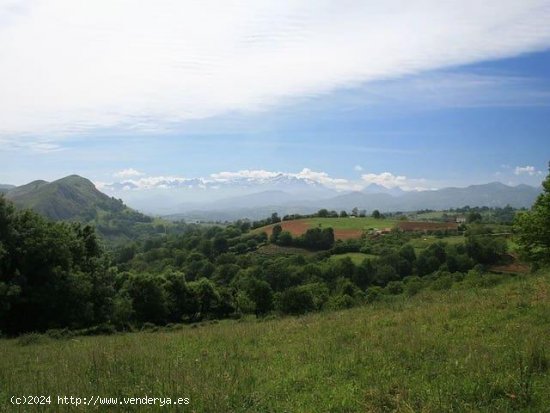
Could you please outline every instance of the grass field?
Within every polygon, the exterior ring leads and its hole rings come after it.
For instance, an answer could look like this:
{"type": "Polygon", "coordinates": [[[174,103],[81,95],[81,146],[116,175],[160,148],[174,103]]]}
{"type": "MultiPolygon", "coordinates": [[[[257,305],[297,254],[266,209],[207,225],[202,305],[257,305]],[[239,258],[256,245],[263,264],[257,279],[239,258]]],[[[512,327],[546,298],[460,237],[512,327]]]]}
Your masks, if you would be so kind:
{"type": "MultiPolygon", "coordinates": [[[[364,232],[374,228],[381,229],[394,227],[397,221],[388,219],[375,219],[371,217],[357,218],[308,218],[296,220],[284,221],[280,223],[283,230],[291,232],[294,236],[298,236],[304,233],[307,229],[314,228],[326,228],[330,227],[334,229],[336,239],[340,239],[359,238],[364,232]]],[[[272,231],[273,225],[269,225],[264,227],[256,229],[255,231],[263,231],[270,235],[272,231]]]]}
{"type": "Polygon", "coordinates": [[[437,242],[444,242],[450,245],[454,245],[466,242],[465,241],[465,237],[462,235],[456,235],[450,236],[440,237],[429,235],[423,235],[419,237],[411,239],[409,242],[410,246],[411,244],[415,250],[421,250],[426,248],[430,245],[437,242]]]}
{"type": "Polygon", "coordinates": [[[330,258],[332,260],[347,258],[349,258],[357,265],[361,264],[366,258],[376,259],[378,256],[371,254],[366,254],[357,252],[353,252],[351,253],[347,253],[335,255],[331,255],[330,258]]]}
{"type": "Polygon", "coordinates": [[[271,243],[266,245],[262,246],[252,253],[253,254],[261,255],[266,256],[287,256],[304,255],[306,256],[315,254],[313,252],[302,248],[281,246],[271,243]]]}
{"type": "Polygon", "coordinates": [[[54,340],[33,336],[0,341],[0,412],[117,411],[262,412],[538,412],[550,411],[550,275],[517,277],[491,288],[469,287],[459,284],[445,292],[425,291],[412,298],[397,297],[393,300],[344,311],[320,313],[298,318],[264,321],[227,321],[193,328],[188,326],[170,331],[132,333],[121,335],[54,340]],[[70,410],[53,404],[40,409],[29,406],[18,408],[7,403],[10,395],[48,395],[130,397],[190,397],[190,405],[184,409],[130,406],[100,409],[91,407],[70,410]]]}

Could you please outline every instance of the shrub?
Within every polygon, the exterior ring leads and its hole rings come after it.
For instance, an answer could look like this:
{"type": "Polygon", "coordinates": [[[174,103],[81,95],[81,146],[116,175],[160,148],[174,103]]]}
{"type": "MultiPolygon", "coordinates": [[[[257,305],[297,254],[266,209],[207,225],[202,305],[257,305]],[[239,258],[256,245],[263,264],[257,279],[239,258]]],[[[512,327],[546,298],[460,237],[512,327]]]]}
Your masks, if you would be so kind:
{"type": "Polygon", "coordinates": [[[383,296],[383,291],[381,287],[377,286],[372,286],[367,289],[366,296],[366,300],[369,304],[370,303],[377,301],[383,296]]]}

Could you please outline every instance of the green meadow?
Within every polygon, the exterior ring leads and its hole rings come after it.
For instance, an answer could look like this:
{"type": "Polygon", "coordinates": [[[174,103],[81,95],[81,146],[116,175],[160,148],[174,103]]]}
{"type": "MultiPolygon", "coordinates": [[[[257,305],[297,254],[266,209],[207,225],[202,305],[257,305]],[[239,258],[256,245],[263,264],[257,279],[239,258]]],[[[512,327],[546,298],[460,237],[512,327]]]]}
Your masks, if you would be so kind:
{"type": "Polygon", "coordinates": [[[372,259],[376,259],[378,256],[371,254],[367,254],[356,252],[352,252],[348,253],[333,255],[329,258],[332,260],[336,260],[346,258],[350,258],[355,265],[360,265],[364,260],[368,258],[372,259]]]}
{"type": "Polygon", "coordinates": [[[341,218],[308,218],[301,220],[308,224],[311,228],[320,227],[331,227],[336,230],[345,230],[349,229],[366,230],[373,228],[378,228],[378,229],[394,227],[397,221],[390,219],[377,219],[370,217],[358,217],[356,218],[345,217],[341,218]]]}
{"type": "Polygon", "coordinates": [[[43,335],[30,335],[0,341],[0,412],[118,411],[265,412],[538,412],[550,411],[550,277],[549,273],[541,275],[515,276],[486,276],[483,282],[457,282],[445,291],[424,290],[411,298],[404,295],[385,297],[371,304],[348,310],[316,313],[297,318],[229,320],[106,336],[54,338],[43,335]],[[72,395],[76,397],[189,397],[190,403],[185,407],[127,406],[116,408],[45,406],[12,406],[8,400],[11,395],[72,395]]]}

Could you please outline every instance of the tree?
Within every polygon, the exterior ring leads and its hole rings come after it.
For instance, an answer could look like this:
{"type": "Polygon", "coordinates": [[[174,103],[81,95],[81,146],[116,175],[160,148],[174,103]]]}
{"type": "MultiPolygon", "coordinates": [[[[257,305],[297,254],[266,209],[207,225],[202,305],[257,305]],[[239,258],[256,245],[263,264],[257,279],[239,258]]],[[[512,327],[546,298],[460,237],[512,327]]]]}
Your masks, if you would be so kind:
{"type": "Polygon", "coordinates": [[[292,245],[293,239],[293,238],[290,232],[286,231],[284,231],[280,233],[278,240],[278,244],[282,246],[288,246],[292,245]]]}
{"type": "Polygon", "coordinates": [[[359,211],[357,207],[354,207],[352,210],[352,211],[351,215],[357,217],[359,215],[359,211]]]}
{"type": "Polygon", "coordinates": [[[276,243],[279,237],[279,236],[283,230],[282,231],[282,226],[279,224],[277,224],[273,226],[271,235],[270,240],[272,243],[276,243]]]}
{"type": "Polygon", "coordinates": [[[16,211],[11,203],[0,196],[0,330],[14,334],[29,331],[43,331],[50,328],[82,328],[108,321],[112,312],[114,290],[113,286],[115,273],[108,269],[108,263],[92,227],[76,224],[58,223],[46,220],[32,211],[16,211]]]}
{"type": "Polygon", "coordinates": [[[327,218],[329,215],[329,211],[326,209],[320,209],[317,214],[318,217],[323,218],[327,218]]]}
{"type": "Polygon", "coordinates": [[[371,216],[376,219],[380,219],[381,216],[380,211],[376,209],[376,210],[373,211],[371,216]]]}
{"type": "Polygon", "coordinates": [[[199,317],[203,318],[209,314],[219,303],[221,298],[219,293],[216,287],[213,282],[205,278],[201,278],[200,280],[188,284],[194,293],[197,298],[198,302],[199,317]]]}
{"type": "Polygon", "coordinates": [[[517,236],[517,242],[520,248],[520,252],[524,258],[534,263],[550,263],[550,173],[542,183],[543,191],[536,200],[530,211],[520,212],[516,217],[514,226],[517,236]]]}
{"type": "Polygon", "coordinates": [[[281,222],[281,221],[280,217],[279,217],[277,212],[273,212],[275,213],[272,213],[271,218],[271,223],[276,223],[281,222]]]}
{"type": "Polygon", "coordinates": [[[138,275],[132,275],[125,284],[123,291],[132,300],[135,317],[138,322],[150,322],[158,324],[164,323],[168,314],[168,310],[166,293],[162,286],[163,280],[158,276],[147,274],[140,274],[138,275]]]}
{"type": "Polygon", "coordinates": [[[228,243],[227,239],[223,236],[221,235],[217,235],[214,239],[212,246],[214,253],[218,255],[227,252],[229,247],[228,248],[228,243]]]}
{"type": "Polygon", "coordinates": [[[467,222],[470,223],[480,222],[482,221],[482,217],[480,213],[478,212],[470,212],[467,217],[467,222]]]}
{"type": "Polygon", "coordinates": [[[184,274],[176,272],[171,272],[166,275],[165,287],[170,321],[177,322],[181,321],[184,317],[192,319],[198,311],[198,303],[197,298],[186,282],[184,274]]]}
{"type": "Polygon", "coordinates": [[[344,210],[342,210],[339,215],[340,217],[344,218],[348,217],[348,215],[346,211],[344,210]]]}
{"type": "Polygon", "coordinates": [[[316,228],[308,229],[302,238],[304,247],[311,249],[317,250],[330,249],[334,244],[334,230],[330,227],[325,229],[316,228]]]}
{"type": "Polygon", "coordinates": [[[289,289],[279,294],[278,295],[276,301],[276,309],[283,313],[296,315],[303,314],[315,310],[315,303],[313,295],[310,289],[306,286],[297,286],[289,289]]]}

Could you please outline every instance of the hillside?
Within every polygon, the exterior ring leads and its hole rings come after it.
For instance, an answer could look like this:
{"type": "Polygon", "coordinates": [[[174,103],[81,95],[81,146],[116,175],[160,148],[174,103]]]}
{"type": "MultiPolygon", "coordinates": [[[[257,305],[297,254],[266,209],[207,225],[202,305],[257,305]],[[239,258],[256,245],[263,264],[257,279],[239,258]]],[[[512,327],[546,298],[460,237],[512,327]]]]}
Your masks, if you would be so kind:
{"type": "MultiPolygon", "coordinates": [[[[273,320],[227,321],[168,327],[164,329],[119,335],[56,340],[37,335],[1,341],[0,380],[4,385],[0,403],[6,405],[7,395],[40,394],[112,397],[148,397],[190,398],[189,411],[204,412],[410,412],[414,411],[431,412],[543,412],[550,404],[550,359],[546,345],[550,340],[550,275],[520,277],[488,276],[485,283],[461,282],[446,291],[426,290],[413,297],[399,296],[354,309],[273,320]],[[35,380],[47,376],[50,380],[35,380]]],[[[61,410],[52,396],[52,405],[41,406],[40,411],[52,412],[61,410]]],[[[151,406],[127,406],[125,411],[150,411],[151,406]]],[[[34,405],[28,411],[39,411],[34,405]]]]}
{"type": "MultiPolygon", "coordinates": [[[[308,229],[317,228],[333,228],[335,239],[355,239],[359,238],[370,231],[383,230],[394,228],[397,221],[392,219],[376,219],[371,217],[343,218],[317,218],[308,218],[282,221],[277,225],[281,225],[283,231],[288,231],[294,236],[299,236],[305,233],[308,229]]],[[[256,229],[255,228],[254,233],[264,232],[269,236],[272,232],[275,224],[270,224],[256,229]]]]}
{"type": "Polygon", "coordinates": [[[48,182],[41,180],[34,181],[24,185],[12,188],[5,194],[6,198],[12,201],[20,209],[31,209],[52,220],[75,221],[96,225],[100,233],[108,238],[117,237],[123,235],[130,236],[134,230],[132,226],[136,223],[149,223],[153,219],[127,207],[121,200],[110,197],[99,191],[91,181],[77,175],[71,175],[52,182],[48,182]]]}
{"type": "Polygon", "coordinates": [[[0,184],[0,194],[6,193],[12,189],[16,187],[13,185],[4,184],[0,184]]]}
{"type": "Polygon", "coordinates": [[[74,220],[87,221],[95,218],[99,212],[119,212],[125,208],[122,202],[106,195],[97,190],[91,181],[76,175],[71,175],[49,183],[45,181],[34,181],[28,184],[11,189],[7,194],[7,198],[11,200],[17,207],[32,209],[41,214],[55,220],[74,220]]]}

